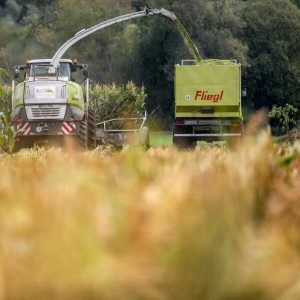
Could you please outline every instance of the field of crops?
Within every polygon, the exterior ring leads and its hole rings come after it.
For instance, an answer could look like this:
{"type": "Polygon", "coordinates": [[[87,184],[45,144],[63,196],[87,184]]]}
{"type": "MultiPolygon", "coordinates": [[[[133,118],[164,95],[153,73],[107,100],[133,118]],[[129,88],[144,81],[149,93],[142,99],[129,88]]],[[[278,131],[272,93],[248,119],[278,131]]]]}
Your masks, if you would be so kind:
{"type": "Polygon", "coordinates": [[[300,144],[275,146],[270,136],[265,133],[258,137],[246,139],[243,144],[231,150],[222,146],[199,147],[194,151],[179,151],[171,146],[153,147],[147,151],[129,147],[119,151],[108,148],[101,148],[88,152],[78,152],[71,149],[25,150],[13,155],[1,154],[0,205],[0,299],[219,299],[300,299],[300,187],[300,144]]]}

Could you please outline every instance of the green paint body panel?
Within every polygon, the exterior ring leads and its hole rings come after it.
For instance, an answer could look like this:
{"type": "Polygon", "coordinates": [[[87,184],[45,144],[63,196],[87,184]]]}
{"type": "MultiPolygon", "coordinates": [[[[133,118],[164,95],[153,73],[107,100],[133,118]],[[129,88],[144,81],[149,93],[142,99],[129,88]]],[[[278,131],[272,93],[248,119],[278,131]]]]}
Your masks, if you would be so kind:
{"type": "MultiPolygon", "coordinates": [[[[82,110],[83,112],[84,108],[84,99],[82,87],[78,84],[73,82],[68,82],[66,83],[67,89],[67,102],[70,106],[74,106],[82,110]]],[[[15,88],[15,92],[13,102],[13,109],[15,109],[21,106],[24,106],[24,94],[25,82],[23,82],[18,84],[15,88]]]]}
{"type": "Polygon", "coordinates": [[[16,85],[15,90],[13,102],[13,109],[15,109],[21,106],[24,106],[24,91],[25,83],[23,82],[16,85]]]}
{"type": "Polygon", "coordinates": [[[74,106],[82,110],[83,112],[84,108],[84,99],[82,87],[78,84],[70,81],[66,83],[67,89],[67,94],[68,104],[72,106],[74,106]]]}
{"type": "Polygon", "coordinates": [[[202,118],[242,118],[241,111],[241,68],[240,64],[231,64],[227,65],[219,64],[201,64],[197,65],[177,65],[175,69],[175,118],[191,118],[195,117],[202,118]]]}

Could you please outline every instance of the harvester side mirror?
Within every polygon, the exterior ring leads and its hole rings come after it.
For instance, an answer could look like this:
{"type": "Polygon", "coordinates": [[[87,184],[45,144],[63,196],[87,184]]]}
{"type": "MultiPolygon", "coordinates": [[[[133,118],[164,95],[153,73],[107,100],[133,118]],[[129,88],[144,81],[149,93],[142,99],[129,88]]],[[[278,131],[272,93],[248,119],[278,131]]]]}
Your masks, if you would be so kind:
{"type": "Polygon", "coordinates": [[[19,78],[20,74],[20,68],[19,67],[15,67],[14,70],[14,79],[17,80],[19,78]]]}
{"type": "Polygon", "coordinates": [[[88,67],[86,65],[83,69],[83,76],[87,78],[89,77],[88,67]]]}

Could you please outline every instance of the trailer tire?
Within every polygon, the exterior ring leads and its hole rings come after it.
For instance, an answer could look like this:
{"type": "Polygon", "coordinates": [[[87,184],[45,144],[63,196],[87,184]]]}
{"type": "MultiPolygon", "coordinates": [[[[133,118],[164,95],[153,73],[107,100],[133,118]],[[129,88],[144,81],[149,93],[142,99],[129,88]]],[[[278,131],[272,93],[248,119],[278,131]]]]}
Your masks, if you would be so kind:
{"type": "Polygon", "coordinates": [[[229,137],[226,141],[226,145],[227,145],[229,149],[236,149],[238,145],[242,142],[244,134],[244,125],[242,121],[241,121],[239,125],[239,126],[232,127],[231,132],[232,133],[240,134],[240,136],[235,136],[229,137]]]}
{"type": "Polygon", "coordinates": [[[148,131],[145,144],[145,148],[148,149],[150,148],[150,136],[148,131]]]}
{"type": "Polygon", "coordinates": [[[179,149],[194,149],[196,145],[196,142],[191,139],[192,138],[175,137],[173,135],[173,145],[177,147],[179,149]]]}
{"type": "Polygon", "coordinates": [[[196,147],[197,143],[192,137],[178,137],[174,135],[176,134],[180,134],[189,133],[190,128],[186,128],[182,126],[178,126],[174,125],[173,128],[173,145],[177,147],[179,149],[193,149],[196,147]]]}

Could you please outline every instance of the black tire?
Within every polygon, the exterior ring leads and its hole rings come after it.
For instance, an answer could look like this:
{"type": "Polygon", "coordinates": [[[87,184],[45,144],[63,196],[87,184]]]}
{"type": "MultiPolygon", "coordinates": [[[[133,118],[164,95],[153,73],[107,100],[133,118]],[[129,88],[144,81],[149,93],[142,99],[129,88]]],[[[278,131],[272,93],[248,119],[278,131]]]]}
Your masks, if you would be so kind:
{"type": "Polygon", "coordinates": [[[34,142],[33,140],[29,138],[30,139],[21,136],[17,136],[15,139],[15,143],[14,145],[13,152],[18,152],[23,149],[30,148],[32,148],[34,144],[34,142]]]}
{"type": "Polygon", "coordinates": [[[93,111],[92,110],[88,110],[88,114],[87,131],[87,145],[89,149],[93,149],[96,148],[96,129],[95,116],[93,111]]]}
{"type": "Polygon", "coordinates": [[[226,141],[226,145],[231,149],[234,149],[242,142],[244,134],[244,125],[242,121],[239,126],[232,127],[230,132],[232,133],[241,134],[240,136],[233,136],[229,137],[226,141]]]}
{"type": "Polygon", "coordinates": [[[186,134],[190,133],[191,129],[189,127],[185,126],[180,126],[174,125],[173,127],[173,145],[177,147],[179,149],[193,149],[196,147],[197,143],[192,137],[175,137],[174,135],[177,134],[186,134]]]}
{"type": "Polygon", "coordinates": [[[79,137],[79,144],[82,148],[87,149],[87,143],[86,132],[87,134],[86,129],[86,122],[85,118],[80,122],[79,137]]]}
{"type": "Polygon", "coordinates": [[[25,145],[24,142],[17,138],[16,137],[14,146],[13,151],[14,153],[18,152],[23,149],[25,149],[25,145]]]}
{"type": "Polygon", "coordinates": [[[191,139],[192,138],[178,137],[174,137],[174,134],[173,137],[173,145],[180,149],[194,149],[196,145],[196,142],[191,139]]]}
{"type": "Polygon", "coordinates": [[[146,138],[144,146],[144,147],[147,151],[150,147],[150,136],[148,131],[146,138]]]}
{"type": "Polygon", "coordinates": [[[91,110],[89,110],[87,120],[86,117],[80,122],[79,137],[79,145],[85,149],[92,149],[96,148],[96,129],[94,112],[91,110]]]}

